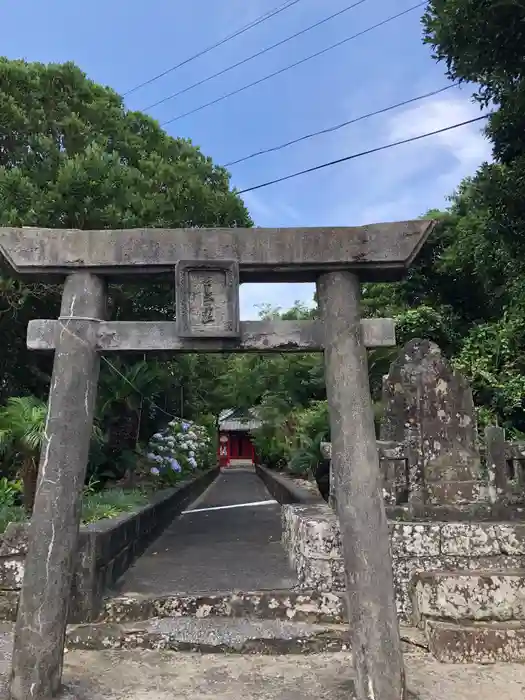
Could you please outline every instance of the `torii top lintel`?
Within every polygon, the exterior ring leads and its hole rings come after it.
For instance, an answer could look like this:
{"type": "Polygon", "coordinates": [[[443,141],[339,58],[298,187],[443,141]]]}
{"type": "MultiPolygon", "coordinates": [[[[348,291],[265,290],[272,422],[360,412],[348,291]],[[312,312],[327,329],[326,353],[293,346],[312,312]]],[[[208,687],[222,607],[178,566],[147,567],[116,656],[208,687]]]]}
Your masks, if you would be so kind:
{"type": "Polygon", "coordinates": [[[178,260],[214,261],[223,260],[238,260],[241,281],[271,282],[276,281],[298,282],[315,280],[320,273],[341,269],[355,271],[362,280],[393,280],[402,278],[436,223],[431,220],[411,220],[354,227],[288,228],[220,228],[84,230],[36,228],[0,228],[0,250],[16,273],[24,277],[61,278],[75,271],[86,270],[112,278],[130,275],[172,272],[178,260]]]}

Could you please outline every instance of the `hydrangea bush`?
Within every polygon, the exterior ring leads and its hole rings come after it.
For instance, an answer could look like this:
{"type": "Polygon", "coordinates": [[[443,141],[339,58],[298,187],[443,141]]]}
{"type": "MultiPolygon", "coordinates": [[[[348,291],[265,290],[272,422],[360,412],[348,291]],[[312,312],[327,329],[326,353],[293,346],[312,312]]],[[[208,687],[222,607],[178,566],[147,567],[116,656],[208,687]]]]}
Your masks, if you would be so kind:
{"type": "Polygon", "coordinates": [[[213,440],[207,428],[179,419],[171,420],[164,430],[153,435],[148,445],[147,457],[150,464],[150,473],[161,482],[168,484],[173,484],[193,474],[197,470],[209,469],[216,463],[216,457],[213,440]]]}

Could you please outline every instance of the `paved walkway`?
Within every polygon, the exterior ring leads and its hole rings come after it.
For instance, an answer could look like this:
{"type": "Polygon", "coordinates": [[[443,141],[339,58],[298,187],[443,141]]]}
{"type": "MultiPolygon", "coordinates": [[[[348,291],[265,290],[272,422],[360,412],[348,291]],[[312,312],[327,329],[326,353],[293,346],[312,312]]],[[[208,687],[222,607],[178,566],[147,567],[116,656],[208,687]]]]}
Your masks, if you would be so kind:
{"type": "Polygon", "coordinates": [[[116,592],[120,595],[135,593],[161,596],[179,593],[219,593],[237,590],[246,592],[253,591],[291,589],[298,583],[288,563],[281,541],[280,505],[271,502],[260,505],[245,505],[253,503],[272,501],[270,494],[255,473],[238,471],[221,475],[191,507],[194,511],[177,518],[124,576],[118,583],[116,592]],[[223,508],[234,505],[242,507],[223,508]]]}

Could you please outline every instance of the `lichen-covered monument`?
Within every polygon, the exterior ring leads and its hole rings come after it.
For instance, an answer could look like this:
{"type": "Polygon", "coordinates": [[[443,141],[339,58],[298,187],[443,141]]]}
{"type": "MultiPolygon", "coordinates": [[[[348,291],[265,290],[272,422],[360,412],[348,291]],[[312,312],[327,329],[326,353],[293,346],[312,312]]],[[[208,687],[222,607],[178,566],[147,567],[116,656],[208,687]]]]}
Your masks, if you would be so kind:
{"type": "Polygon", "coordinates": [[[0,250],[17,274],[25,278],[65,280],[59,319],[31,321],[28,330],[28,347],[55,350],[55,357],[46,428],[17,620],[11,678],[11,700],[48,700],[60,690],[67,617],[79,528],[81,494],[85,476],[101,353],[131,351],[215,352],[220,351],[324,351],[327,391],[330,412],[337,515],[340,523],[358,700],[405,700],[406,688],[394,594],[389,538],[367,372],[366,347],[395,344],[392,319],[361,320],[359,306],[361,281],[389,281],[401,278],[421,248],[434,223],[422,220],[349,228],[257,229],[206,229],[89,231],[0,228],[0,250]],[[321,315],[320,321],[242,323],[239,319],[239,282],[316,282],[321,315]],[[171,275],[177,299],[177,318],[159,322],[114,322],[106,317],[106,281],[143,275],[171,275]]]}

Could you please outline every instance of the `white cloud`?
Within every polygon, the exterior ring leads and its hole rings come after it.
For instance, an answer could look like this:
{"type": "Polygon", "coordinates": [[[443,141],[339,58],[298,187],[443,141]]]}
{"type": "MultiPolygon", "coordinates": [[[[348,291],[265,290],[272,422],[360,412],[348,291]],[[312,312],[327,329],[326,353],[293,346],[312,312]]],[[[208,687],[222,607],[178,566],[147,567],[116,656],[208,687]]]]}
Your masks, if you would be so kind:
{"type": "Polygon", "coordinates": [[[258,220],[263,219],[268,219],[272,214],[271,208],[266,204],[262,198],[258,197],[255,192],[247,192],[241,196],[253,219],[257,225],[258,220]]]}
{"type": "MultiPolygon", "coordinates": [[[[483,132],[484,122],[480,121],[371,155],[331,169],[325,188],[332,196],[323,200],[322,210],[316,212],[316,221],[304,220],[304,215],[293,220],[291,211],[287,214],[282,189],[251,193],[247,203],[256,220],[263,219],[262,225],[354,225],[417,218],[430,209],[446,206],[446,200],[463,178],[474,173],[483,161],[490,159],[491,147],[483,132]]],[[[332,151],[338,155],[349,154],[434,131],[480,116],[479,108],[471,102],[469,95],[458,91],[452,91],[445,96],[438,96],[413,105],[384,119],[372,129],[370,124],[363,124],[360,129],[339,132],[330,139],[319,143],[320,160],[329,160],[332,151]]],[[[242,305],[244,317],[255,318],[258,314],[254,306],[264,301],[287,309],[297,298],[307,303],[312,300],[313,285],[249,285],[244,292],[242,305]]],[[[315,161],[310,153],[308,162],[315,161]]],[[[294,206],[299,201],[293,196],[294,206]]]]}
{"type": "MultiPolygon", "coordinates": [[[[448,172],[440,172],[440,179],[444,176],[457,176],[458,180],[473,172],[485,160],[490,159],[491,146],[482,131],[484,122],[474,122],[474,123],[446,131],[410,144],[410,164],[416,171],[429,157],[434,159],[446,155],[452,156],[455,162],[454,168],[447,168],[448,172]]],[[[389,121],[388,134],[390,140],[396,141],[414,137],[422,134],[439,130],[480,116],[480,111],[471,101],[460,95],[454,95],[447,97],[441,97],[421,103],[393,116],[389,121]]]]}
{"type": "MultiPolygon", "coordinates": [[[[491,158],[491,147],[483,132],[484,122],[480,121],[379,152],[354,161],[348,170],[350,180],[353,173],[359,172],[363,184],[357,183],[358,193],[348,201],[339,186],[338,199],[331,213],[331,221],[334,225],[363,224],[367,223],[417,218],[432,208],[445,207],[446,200],[463,178],[474,173],[481,163],[491,158]]],[[[383,121],[379,129],[368,135],[362,150],[410,138],[441,129],[480,116],[480,110],[470,101],[469,96],[457,91],[416,104],[396,113],[383,121]]],[[[334,173],[334,183],[338,174],[334,173]]]]}

